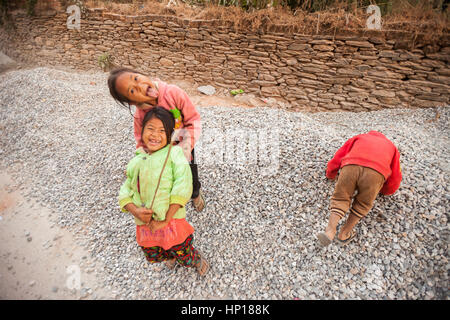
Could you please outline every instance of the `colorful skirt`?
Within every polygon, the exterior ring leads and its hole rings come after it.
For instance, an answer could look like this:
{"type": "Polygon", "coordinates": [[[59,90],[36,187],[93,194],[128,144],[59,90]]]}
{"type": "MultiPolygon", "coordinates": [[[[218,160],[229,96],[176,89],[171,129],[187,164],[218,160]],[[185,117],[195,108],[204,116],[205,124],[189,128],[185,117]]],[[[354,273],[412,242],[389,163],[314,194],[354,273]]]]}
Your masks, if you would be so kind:
{"type": "Polygon", "coordinates": [[[198,252],[192,245],[193,240],[193,236],[192,234],[187,237],[185,241],[166,250],[161,247],[156,246],[152,247],[141,247],[145,255],[147,260],[151,263],[156,263],[161,262],[175,258],[177,263],[183,266],[188,267],[196,267],[200,259],[200,256],[198,252]]]}

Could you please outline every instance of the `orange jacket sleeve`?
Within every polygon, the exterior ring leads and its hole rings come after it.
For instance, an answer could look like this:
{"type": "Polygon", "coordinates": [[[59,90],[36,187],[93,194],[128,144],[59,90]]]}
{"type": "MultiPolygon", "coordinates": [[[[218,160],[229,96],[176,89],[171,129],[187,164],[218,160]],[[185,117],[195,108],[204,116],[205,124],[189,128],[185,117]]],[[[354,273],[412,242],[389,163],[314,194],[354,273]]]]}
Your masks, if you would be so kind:
{"type": "Polygon", "coordinates": [[[391,163],[391,170],[392,172],[388,179],[385,182],[380,192],[381,193],[385,195],[391,195],[397,191],[400,185],[402,178],[401,168],[400,163],[400,154],[397,148],[395,150],[394,156],[391,163]]]}
{"type": "Polygon", "coordinates": [[[342,159],[351,149],[354,143],[358,136],[354,136],[356,137],[351,138],[345,142],[345,144],[337,151],[332,159],[328,162],[326,172],[326,177],[329,179],[334,179],[339,171],[342,159]]]}

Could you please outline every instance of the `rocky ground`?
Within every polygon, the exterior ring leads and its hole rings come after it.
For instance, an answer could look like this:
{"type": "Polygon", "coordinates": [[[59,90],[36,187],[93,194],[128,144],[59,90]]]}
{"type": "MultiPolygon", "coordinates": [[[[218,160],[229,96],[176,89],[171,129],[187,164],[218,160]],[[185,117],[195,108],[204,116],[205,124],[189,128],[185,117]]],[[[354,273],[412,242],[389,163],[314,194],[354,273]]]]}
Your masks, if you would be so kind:
{"type": "Polygon", "coordinates": [[[200,178],[208,206],[203,212],[197,214],[189,203],[187,219],[195,228],[194,244],[210,260],[211,268],[205,279],[198,276],[195,271],[178,267],[171,271],[161,264],[149,265],[135,242],[135,227],[132,217],[119,211],[117,199],[118,191],[124,180],[124,169],[135,151],[131,114],[113,102],[108,93],[105,73],[76,73],[44,68],[10,71],[0,74],[0,168],[4,177],[0,202],[0,233],[9,239],[0,245],[1,276],[0,297],[65,298],[98,299],[359,299],[448,299],[448,251],[449,237],[448,218],[450,198],[449,107],[410,110],[396,109],[367,113],[297,113],[262,107],[253,108],[213,106],[199,106],[203,125],[203,136],[196,148],[200,178]],[[324,176],[327,162],[338,148],[350,137],[371,130],[380,130],[397,145],[400,151],[404,179],[398,193],[388,197],[379,196],[371,214],[356,227],[357,239],[345,247],[335,242],[323,249],[317,244],[316,234],[324,229],[327,223],[329,200],[335,184],[324,176]],[[75,265],[80,269],[81,287],[71,289],[69,267],[75,265]],[[38,254],[48,265],[39,273],[34,273],[37,267],[25,252],[38,254]],[[56,281],[45,285],[48,294],[36,292],[27,296],[41,282],[56,281]],[[58,244],[50,229],[66,238],[67,245],[58,244]],[[36,240],[36,234],[49,233],[48,240],[36,240]],[[55,276],[50,277],[44,272],[53,266],[55,276]],[[69,256],[70,246],[75,247],[77,254],[69,256]],[[32,201],[39,209],[28,206],[32,201]],[[22,259],[21,271],[16,269],[22,259]]]}

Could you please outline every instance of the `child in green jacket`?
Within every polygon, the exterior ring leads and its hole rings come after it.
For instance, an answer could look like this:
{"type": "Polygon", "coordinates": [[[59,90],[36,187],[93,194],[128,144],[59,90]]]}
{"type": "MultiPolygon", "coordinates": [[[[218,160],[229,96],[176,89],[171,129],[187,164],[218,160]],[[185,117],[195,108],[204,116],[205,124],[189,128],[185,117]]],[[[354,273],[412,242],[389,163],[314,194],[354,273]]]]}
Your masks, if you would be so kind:
{"type": "Polygon", "coordinates": [[[127,167],[127,179],[119,190],[119,204],[122,211],[131,213],[135,217],[137,242],[144,252],[147,260],[152,263],[165,261],[170,268],[174,267],[177,262],[186,267],[196,267],[198,272],[203,275],[209,270],[209,264],[192,245],[194,228],[185,220],[186,214],[185,205],[190,200],[192,193],[192,174],[189,164],[184,155],[182,148],[171,144],[171,138],[174,130],[175,122],[171,113],[162,107],[155,107],[146,114],[143,123],[141,138],[143,146],[136,151],[136,155],[129,163],[127,167]]]}

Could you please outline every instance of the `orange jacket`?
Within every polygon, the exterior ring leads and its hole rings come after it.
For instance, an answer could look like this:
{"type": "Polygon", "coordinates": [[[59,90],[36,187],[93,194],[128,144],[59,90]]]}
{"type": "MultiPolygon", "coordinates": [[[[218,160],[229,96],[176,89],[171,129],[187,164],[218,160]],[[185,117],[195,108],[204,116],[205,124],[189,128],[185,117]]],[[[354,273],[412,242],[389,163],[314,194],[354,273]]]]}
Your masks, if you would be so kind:
{"type": "Polygon", "coordinates": [[[353,164],[371,168],[377,171],[385,177],[385,182],[380,192],[385,195],[391,195],[399,188],[402,177],[400,162],[400,155],[396,146],[381,133],[376,131],[371,131],[365,134],[361,134],[351,138],[337,151],[332,159],[328,163],[326,173],[327,178],[334,179],[342,166],[353,164]]]}

